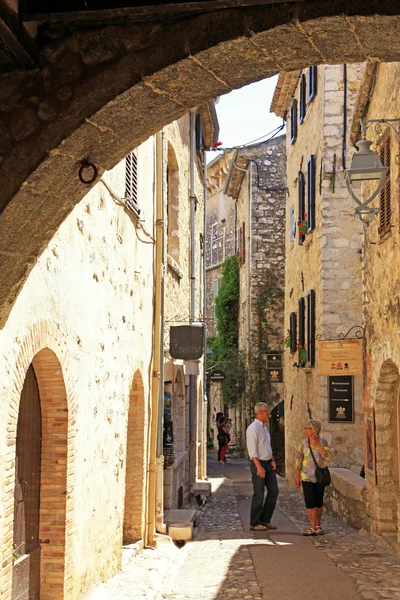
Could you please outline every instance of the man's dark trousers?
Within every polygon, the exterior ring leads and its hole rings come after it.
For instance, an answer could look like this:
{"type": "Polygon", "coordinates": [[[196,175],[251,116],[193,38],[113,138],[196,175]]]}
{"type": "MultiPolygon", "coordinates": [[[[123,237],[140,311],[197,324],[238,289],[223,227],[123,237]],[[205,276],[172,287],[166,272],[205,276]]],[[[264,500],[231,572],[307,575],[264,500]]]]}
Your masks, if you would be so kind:
{"type": "Polygon", "coordinates": [[[277,482],[276,473],[273,469],[270,461],[262,461],[261,459],[260,464],[266,470],[265,478],[260,477],[257,473],[257,469],[253,461],[251,461],[251,472],[254,492],[251,505],[250,524],[253,527],[260,523],[270,523],[276,504],[279,491],[277,482]],[[264,503],[264,488],[267,487],[267,495],[264,503]]]}

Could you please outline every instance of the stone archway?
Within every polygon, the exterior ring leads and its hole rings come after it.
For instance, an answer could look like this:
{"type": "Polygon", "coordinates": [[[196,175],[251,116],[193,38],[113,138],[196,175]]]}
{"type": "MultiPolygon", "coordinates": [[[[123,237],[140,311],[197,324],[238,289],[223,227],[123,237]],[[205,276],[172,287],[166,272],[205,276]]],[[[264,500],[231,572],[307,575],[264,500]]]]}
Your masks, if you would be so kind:
{"type": "Polygon", "coordinates": [[[381,365],[375,399],[375,430],[376,452],[376,485],[368,481],[368,492],[373,500],[369,510],[373,530],[382,533],[397,532],[397,493],[399,488],[398,451],[397,399],[399,394],[399,370],[391,360],[387,360],[381,365]]]}
{"type": "MultiPolygon", "coordinates": [[[[31,72],[6,73],[1,76],[0,113],[0,179],[2,183],[0,202],[0,253],[1,259],[0,326],[3,326],[19,292],[37,259],[63,221],[88,190],[78,177],[81,161],[87,159],[97,167],[99,177],[105,169],[110,169],[149,136],[200,103],[283,70],[296,70],[309,65],[367,61],[371,59],[400,60],[400,46],[398,42],[399,10],[393,0],[371,1],[355,0],[345,8],[340,0],[315,0],[311,3],[280,3],[228,9],[160,23],[128,23],[105,26],[82,31],[64,26],[43,27],[41,31],[41,68],[31,72]]],[[[84,174],[86,180],[94,174],[90,167],[84,174]]]]}
{"type": "Polygon", "coordinates": [[[127,425],[125,498],[123,526],[123,543],[132,543],[143,539],[145,524],[145,504],[146,474],[145,463],[146,459],[145,420],[145,402],[143,381],[140,371],[136,371],[133,380],[130,393],[127,425]]]}
{"type": "MultiPolygon", "coordinates": [[[[14,383],[10,404],[7,445],[12,451],[5,458],[5,480],[9,483],[4,493],[4,506],[13,506],[15,478],[15,455],[19,402],[28,368],[32,365],[36,378],[40,397],[41,421],[41,459],[39,525],[39,537],[41,546],[40,563],[40,596],[52,599],[67,599],[72,597],[74,584],[73,577],[73,563],[71,539],[73,528],[72,513],[73,509],[74,441],[75,434],[74,427],[75,405],[71,394],[67,392],[64,379],[65,357],[61,360],[49,346],[60,349],[59,332],[49,324],[40,323],[28,334],[21,344],[22,349],[14,368],[14,383]]],[[[8,510],[3,518],[3,531],[6,535],[3,550],[5,559],[2,564],[2,576],[4,583],[2,589],[2,597],[9,599],[11,592],[11,574],[13,559],[13,540],[14,512],[8,510]]]]}

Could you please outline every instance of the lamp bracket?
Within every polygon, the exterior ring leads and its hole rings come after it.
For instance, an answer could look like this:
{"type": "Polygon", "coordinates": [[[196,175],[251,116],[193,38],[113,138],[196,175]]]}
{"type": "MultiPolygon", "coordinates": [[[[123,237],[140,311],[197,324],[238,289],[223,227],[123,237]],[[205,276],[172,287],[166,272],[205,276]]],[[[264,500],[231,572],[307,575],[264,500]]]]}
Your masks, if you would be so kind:
{"type": "Polygon", "coordinates": [[[395,134],[400,141],[400,118],[388,119],[383,118],[381,119],[371,119],[364,122],[361,118],[360,123],[361,132],[364,138],[366,134],[367,129],[373,124],[376,134],[379,135],[382,133],[382,124],[389,126],[395,134]]]}

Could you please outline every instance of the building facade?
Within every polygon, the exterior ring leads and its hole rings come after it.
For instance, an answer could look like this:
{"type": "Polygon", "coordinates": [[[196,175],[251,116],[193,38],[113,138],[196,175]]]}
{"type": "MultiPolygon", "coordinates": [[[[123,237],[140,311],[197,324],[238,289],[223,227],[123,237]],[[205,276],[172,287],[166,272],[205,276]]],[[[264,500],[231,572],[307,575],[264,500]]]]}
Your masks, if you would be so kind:
{"type": "MultiPolygon", "coordinates": [[[[59,600],[82,598],[91,588],[115,574],[120,569],[123,543],[154,543],[154,531],[165,532],[163,508],[168,495],[167,472],[164,479],[162,422],[164,394],[158,382],[163,381],[168,339],[162,336],[164,325],[175,320],[178,312],[189,318],[190,297],[194,290],[193,312],[199,321],[203,316],[204,281],[200,238],[204,225],[202,169],[203,144],[211,145],[216,121],[208,104],[165,129],[142,144],[103,177],[68,216],[34,266],[1,332],[1,464],[0,529],[2,542],[0,598],[8,599],[27,595],[59,600]],[[160,362],[155,361],[155,339],[162,340],[166,350],[159,353],[160,362]],[[171,273],[167,269],[163,291],[161,284],[164,261],[172,264],[171,273]],[[197,126],[198,148],[189,141],[195,139],[197,126]],[[158,249],[165,240],[165,256],[158,249]],[[180,176],[176,173],[192,173],[192,178],[180,176]],[[165,305],[164,314],[156,308],[165,305]]],[[[205,476],[202,362],[197,361],[195,369],[183,360],[172,368],[186,407],[190,401],[191,437],[186,436],[185,410],[174,412],[173,421],[182,453],[189,455],[180,484],[184,486],[183,502],[187,502],[193,482],[205,476]]]]}

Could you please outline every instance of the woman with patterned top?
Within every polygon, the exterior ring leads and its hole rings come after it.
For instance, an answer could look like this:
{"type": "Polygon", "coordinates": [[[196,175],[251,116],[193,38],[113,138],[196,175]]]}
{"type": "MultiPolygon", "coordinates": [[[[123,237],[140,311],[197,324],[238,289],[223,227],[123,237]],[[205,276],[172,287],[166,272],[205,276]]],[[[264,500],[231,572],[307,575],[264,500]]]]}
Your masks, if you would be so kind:
{"type": "Polygon", "coordinates": [[[316,461],[320,467],[326,467],[328,462],[332,459],[332,454],[326,440],[319,437],[321,428],[321,424],[314,420],[309,420],[305,428],[305,437],[297,448],[296,457],[296,465],[295,486],[300,489],[300,483],[303,488],[305,503],[311,527],[302,533],[306,536],[325,535],[321,525],[321,520],[323,505],[324,487],[316,481],[315,473],[316,467],[310,451],[310,445],[316,461]]]}

